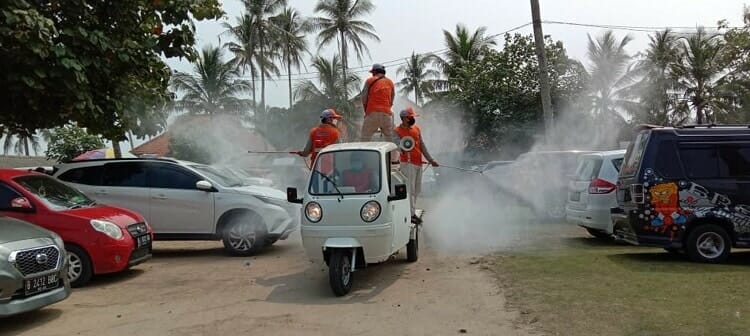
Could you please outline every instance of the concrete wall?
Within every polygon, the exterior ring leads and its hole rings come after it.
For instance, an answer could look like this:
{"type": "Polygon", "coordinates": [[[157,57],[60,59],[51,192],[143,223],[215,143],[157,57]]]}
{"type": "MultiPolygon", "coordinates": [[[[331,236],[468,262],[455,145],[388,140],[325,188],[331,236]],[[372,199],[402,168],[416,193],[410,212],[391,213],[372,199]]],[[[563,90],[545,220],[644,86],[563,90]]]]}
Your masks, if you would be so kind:
{"type": "Polygon", "coordinates": [[[29,167],[48,166],[53,166],[56,162],[48,160],[44,157],[24,156],[18,156],[0,155],[0,168],[10,168],[29,167]]]}

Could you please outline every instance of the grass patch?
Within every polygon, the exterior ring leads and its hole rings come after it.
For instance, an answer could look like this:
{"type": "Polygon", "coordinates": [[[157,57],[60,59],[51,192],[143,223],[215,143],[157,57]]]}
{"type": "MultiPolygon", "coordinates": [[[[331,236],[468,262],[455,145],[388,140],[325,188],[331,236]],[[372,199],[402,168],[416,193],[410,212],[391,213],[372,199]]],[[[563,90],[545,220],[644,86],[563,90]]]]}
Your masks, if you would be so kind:
{"type": "Polygon", "coordinates": [[[601,241],[591,238],[573,237],[563,239],[562,244],[539,244],[544,250],[505,253],[494,256],[490,265],[507,289],[509,303],[521,312],[525,322],[539,322],[541,330],[554,335],[747,335],[750,331],[750,251],[735,252],[727,263],[719,265],[689,263],[684,256],[669,254],[660,249],[642,248],[601,241]]]}

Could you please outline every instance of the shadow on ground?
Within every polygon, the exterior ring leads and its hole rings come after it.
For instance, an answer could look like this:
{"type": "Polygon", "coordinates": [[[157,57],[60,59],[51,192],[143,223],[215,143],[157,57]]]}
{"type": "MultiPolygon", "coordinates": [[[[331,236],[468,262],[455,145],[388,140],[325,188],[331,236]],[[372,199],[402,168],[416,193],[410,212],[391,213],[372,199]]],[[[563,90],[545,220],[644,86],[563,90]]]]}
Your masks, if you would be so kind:
{"type": "Polygon", "coordinates": [[[35,327],[49,323],[59,318],[63,314],[62,310],[51,308],[45,308],[40,310],[30,312],[5,318],[0,318],[0,335],[7,336],[21,335],[27,333],[31,333],[35,327]]]}
{"type": "Polygon", "coordinates": [[[691,262],[686,255],[657,250],[656,252],[624,253],[607,255],[610,260],[617,264],[634,272],[654,272],[681,273],[734,272],[741,270],[745,270],[750,271],[750,268],[744,268],[750,265],[750,251],[745,250],[732,253],[727,261],[721,264],[706,264],[691,262]]]}

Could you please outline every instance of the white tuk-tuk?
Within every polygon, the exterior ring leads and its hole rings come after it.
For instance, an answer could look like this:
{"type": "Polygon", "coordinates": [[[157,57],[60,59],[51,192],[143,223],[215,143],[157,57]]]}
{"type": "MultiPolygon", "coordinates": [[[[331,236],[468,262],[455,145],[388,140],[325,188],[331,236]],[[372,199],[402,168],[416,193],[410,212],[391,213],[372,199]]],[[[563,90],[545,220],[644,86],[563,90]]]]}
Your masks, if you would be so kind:
{"type": "Polygon", "coordinates": [[[341,297],[350,291],[353,281],[353,271],[363,268],[368,264],[386,261],[403,247],[407,247],[407,260],[412,262],[418,259],[418,238],[419,226],[412,223],[405,176],[400,172],[396,145],[388,142],[369,142],[365,143],[348,143],[331,145],[322,150],[314,163],[306,190],[299,199],[296,188],[287,188],[288,202],[302,204],[301,225],[301,236],[306,253],[314,260],[323,260],[329,266],[329,281],[334,293],[341,297]]]}

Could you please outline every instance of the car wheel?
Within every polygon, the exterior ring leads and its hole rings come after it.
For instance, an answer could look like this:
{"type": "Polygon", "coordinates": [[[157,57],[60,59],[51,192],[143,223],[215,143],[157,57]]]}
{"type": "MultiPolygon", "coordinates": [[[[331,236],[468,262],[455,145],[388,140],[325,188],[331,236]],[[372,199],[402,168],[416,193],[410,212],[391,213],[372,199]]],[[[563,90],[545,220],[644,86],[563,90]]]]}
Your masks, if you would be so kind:
{"type": "Polygon", "coordinates": [[[698,262],[711,263],[719,263],[727,259],[730,253],[731,247],[731,240],[729,235],[725,229],[717,225],[711,224],[697,226],[689,235],[687,241],[686,251],[691,260],[698,262]]]}
{"type": "Polygon", "coordinates": [[[592,236],[599,239],[608,240],[612,239],[612,235],[611,235],[604,231],[594,229],[586,228],[587,232],[592,236]]]}
{"type": "Polygon", "coordinates": [[[223,233],[223,243],[226,251],[233,255],[240,256],[247,256],[259,253],[265,245],[265,226],[258,220],[256,216],[234,216],[226,226],[223,233]]]}
{"type": "Polygon", "coordinates": [[[418,236],[419,232],[418,227],[414,229],[418,231],[417,232],[414,239],[410,239],[407,245],[407,261],[410,262],[416,262],[418,259],[418,236]]]}
{"type": "Polygon", "coordinates": [[[334,249],[331,254],[329,262],[329,282],[333,291],[336,296],[343,296],[349,293],[352,287],[353,281],[353,273],[351,270],[351,250],[347,249],[334,249]]]}
{"type": "Polygon", "coordinates": [[[67,277],[72,287],[80,287],[88,282],[93,275],[93,268],[88,254],[82,249],[76,246],[70,245],[66,245],[65,248],[67,252],[68,262],[68,268],[67,277]]]}

